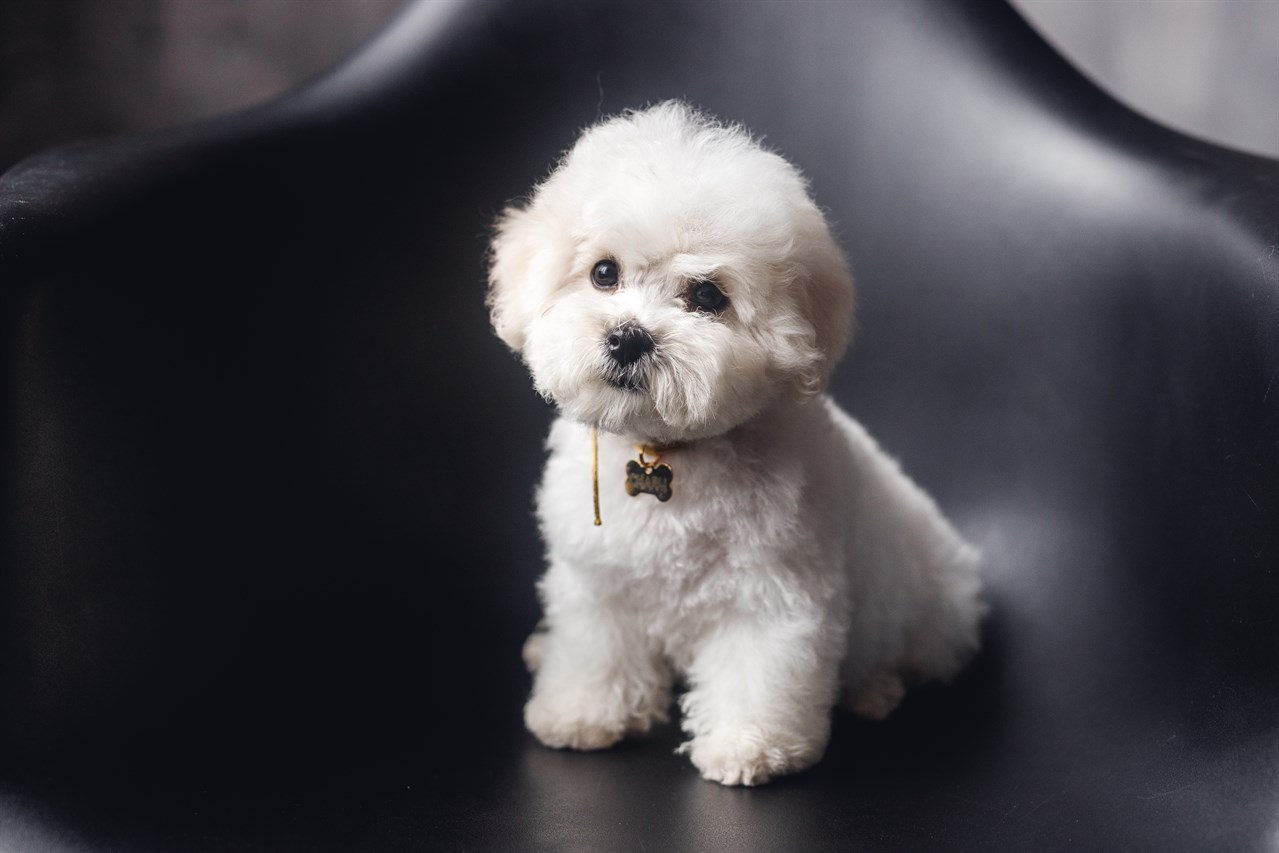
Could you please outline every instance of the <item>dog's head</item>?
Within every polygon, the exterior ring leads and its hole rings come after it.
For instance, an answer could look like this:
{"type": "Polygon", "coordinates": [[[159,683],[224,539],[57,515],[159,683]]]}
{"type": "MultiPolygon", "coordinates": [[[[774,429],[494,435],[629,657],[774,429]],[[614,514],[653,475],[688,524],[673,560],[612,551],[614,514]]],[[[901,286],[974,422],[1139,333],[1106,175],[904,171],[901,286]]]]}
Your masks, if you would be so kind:
{"type": "Polygon", "coordinates": [[[780,394],[813,395],[821,390],[850,339],[853,287],[846,263],[801,174],[781,157],[760,147],[741,127],[726,126],[676,101],[625,114],[588,129],[526,204],[507,208],[496,227],[489,277],[489,303],[496,332],[529,366],[537,388],[568,416],[606,431],[669,444],[719,434],[749,419],[780,394]]]}

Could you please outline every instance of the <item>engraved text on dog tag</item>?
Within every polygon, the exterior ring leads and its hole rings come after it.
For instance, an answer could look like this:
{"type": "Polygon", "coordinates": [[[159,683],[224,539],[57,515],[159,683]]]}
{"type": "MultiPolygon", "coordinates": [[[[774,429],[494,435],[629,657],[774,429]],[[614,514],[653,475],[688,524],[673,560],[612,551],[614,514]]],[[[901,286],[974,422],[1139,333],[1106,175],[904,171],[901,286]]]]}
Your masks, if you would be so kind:
{"type": "Polygon", "coordinates": [[[643,465],[638,461],[632,460],[627,463],[626,491],[628,495],[633,496],[643,493],[654,495],[659,501],[668,501],[672,495],[673,472],[669,465],[648,463],[643,465]]]}

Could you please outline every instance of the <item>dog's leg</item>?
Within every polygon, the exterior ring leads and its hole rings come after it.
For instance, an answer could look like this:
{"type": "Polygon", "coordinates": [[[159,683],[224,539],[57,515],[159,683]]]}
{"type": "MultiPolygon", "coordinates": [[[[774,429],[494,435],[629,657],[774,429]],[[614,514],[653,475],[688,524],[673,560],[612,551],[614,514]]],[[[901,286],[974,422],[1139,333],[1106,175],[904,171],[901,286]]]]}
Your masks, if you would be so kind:
{"type": "Polygon", "coordinates": [[[899,705],[906,693],[906,685],[901,675],[889,670],[871,677],[855,687],[847,687],[840,699],[840,705],[853,713],[866,719],[877,721],[885,720],[899,705]]]}
{"type": "Polygon", "coordinates": [[[526,640],[522,648],[522,658],[529,673],[535,673],[540,666],[549,629],[549,625],[546,619],[541,619],[534,630],[526,640]]]}
{"type": "Polygon", "coordinates": [[[629,732],[647,731],[654,722],[664,721],[670,702],[670,672],[632,617],[617,609],[576,601],[572,607],[550,609],[548,630],[536,641],[537,663],[532,694],[523,711],[527,728],[544,744],[553,748],[600,749],[613,745],[629,732]]]}
{"type": "Polygon", "coordinates": [[[688,674],[692,689],[682,699],[683,727],[692,738],[681,747],[705,778],[728,785],[758,785],[775,776],[804,769],[819,760],[829,739],[830,717],[838,679],[838,661],[825,647],[831,638],[822,636],[815,624],[772,624],[742,618],[716,630],[696,651],[688,674]]]}

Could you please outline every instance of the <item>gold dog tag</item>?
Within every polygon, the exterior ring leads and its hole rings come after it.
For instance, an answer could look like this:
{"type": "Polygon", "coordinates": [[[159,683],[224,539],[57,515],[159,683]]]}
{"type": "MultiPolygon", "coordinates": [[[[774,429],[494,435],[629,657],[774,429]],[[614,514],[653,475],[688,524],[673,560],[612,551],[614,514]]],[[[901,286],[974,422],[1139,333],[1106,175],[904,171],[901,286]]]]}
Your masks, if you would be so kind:
{"type": "Polygon", "coordinates": [[[628,461],[626,469],[626,493],[633,497],[642,493],[654,495],[659,501],[666,502],[672,495],[673,470],[666,464],[658,464],[659,456],[651,460],[645,460],[643,449],[640,449],[638,460],[628,461]]]}

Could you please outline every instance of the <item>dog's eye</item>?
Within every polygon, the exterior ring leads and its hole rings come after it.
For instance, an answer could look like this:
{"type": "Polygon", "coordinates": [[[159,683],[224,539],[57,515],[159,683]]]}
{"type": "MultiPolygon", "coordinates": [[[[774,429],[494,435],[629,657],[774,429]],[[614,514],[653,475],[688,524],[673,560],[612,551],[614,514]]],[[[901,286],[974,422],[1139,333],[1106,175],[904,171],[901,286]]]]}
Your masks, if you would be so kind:
{"type": "Polygon", "coordinates": [[[712,313],[720,313],[726,308],[728,300],[726,296],[712,280],[701,280],[693,283],[688,292],[687,301],[692,309],[712,313]]]}
{"type": "Polygon", "coordinates": [[[591,272],[591,280],[595,287],[602,289],[612,289],[618,285],[620,274],[619,266],[611,260],[600,260],[594,266],[591,272]]]}

